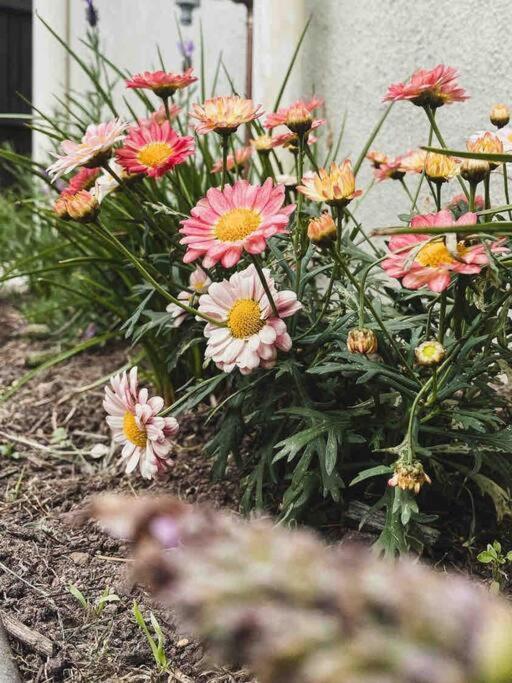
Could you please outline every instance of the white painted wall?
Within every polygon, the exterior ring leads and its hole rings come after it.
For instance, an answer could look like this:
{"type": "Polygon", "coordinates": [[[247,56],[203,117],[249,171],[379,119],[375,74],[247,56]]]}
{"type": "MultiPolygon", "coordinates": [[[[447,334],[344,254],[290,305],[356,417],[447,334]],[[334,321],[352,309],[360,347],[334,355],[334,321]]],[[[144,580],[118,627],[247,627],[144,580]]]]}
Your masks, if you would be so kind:
{"type": "MultiPolygon", "coordinates": [[[[255,0],[254,96],[267,108],[274,101],[299,35],[309,14],[314,16],[298,64],[287,90],[285,101],[314,91],[326,97],[326,111],[336,133],[345,109],[349,114],[342,152],[355,158],[383,109],[381,98],[390,82],[404,79],[418,66],[430,67],[441,62],[457,67],[461,73],[460,82],[472,96],[470,102],[443,107],[439,113],[439,124],[448,141],[455,146],[463,146],[466,135],[487,126],[488,109],[496,101],[512,102],[509,73],[512,7],[509,0],[348,0],[255,0]]],[[[168,68],[179,68],[181,62],[176,45],[178,39],[174,17],[174,0],[95,0],[99,10],[102,40],[105,52],[115,62],[133,71],[158,67],[155,44],[160,44],[168,68]]],[[[199,19],[203,22],[207,59],[207,78],[211,82],[220,51],[238,89],[243,92],[245,73],[245,8],[228,0],[202,0],[201,10],[195,13],[193,26],[183,32],[199,45],[199,19]]],[[[46,110],[52,107],[51,92],[63,87],[66,77],[65,57],[52,38],[36,21],[35,31],[34,94],[35,104],[46,110]]],[[[377,144],[386,153],[397,154],[426,141],[427,128],[422,111],[407,102],[395,105],[377,144]]],[[[86,30],[84,0],[35,0],[36,9],[63,34],[68,32],[74,48],[80,49],[79,40],[86,30]],[[70,20],[66,24],[66,6],[70,20]]],[[[400,187],[387,182],[373,188],[361,210],[368,227],[390,223],[405,209],[400,187]]],[[[78,88],[83,81],[75,65],[69,65],[71,87],[78,88]]],[[[360,177],[364,186],[371,178],[370,170],[366,164],[360,177]]],[[[41,139],[37,137],[37,154],[41,154],[41,139]]]]}

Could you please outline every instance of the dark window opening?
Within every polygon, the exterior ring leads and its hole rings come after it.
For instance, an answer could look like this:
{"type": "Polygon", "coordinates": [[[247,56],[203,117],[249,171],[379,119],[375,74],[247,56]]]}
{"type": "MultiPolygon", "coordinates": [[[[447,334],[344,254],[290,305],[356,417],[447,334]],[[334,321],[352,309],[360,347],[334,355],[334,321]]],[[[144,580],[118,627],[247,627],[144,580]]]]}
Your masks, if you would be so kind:
{"type": "MultiPolygon", "coordinates": [[[[18,92],[31,101],[32,93],[32,0],[0,0],[0,114],[30,114],[30,107],[19,97],[18,92]]],[[[27,122],[19,119],[1,118],[0,123],[0,147],[8,145],[17,152],[23,154],[31,154],[31,131],[27,126],[27,122]]],[[[0,167],[0,188],[8,185],[13,179],[5,169],[0,167]]]]}

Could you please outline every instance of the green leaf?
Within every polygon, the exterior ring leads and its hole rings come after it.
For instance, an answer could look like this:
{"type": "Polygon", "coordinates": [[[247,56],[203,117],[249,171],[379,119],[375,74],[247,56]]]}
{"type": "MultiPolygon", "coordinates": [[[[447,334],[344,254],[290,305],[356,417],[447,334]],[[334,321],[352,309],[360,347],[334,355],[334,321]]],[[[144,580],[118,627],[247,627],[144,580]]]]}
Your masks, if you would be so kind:
{"type": "Polygon", "coordinates": [[[325,463],[326,474],[330,476],[334,470],[336,465],[338,454],[338,441],[336,432],[332,429],[328,429],[328,433],[324,459],[325,463]]]}
{"type": "Polygon", "coordinates": [[[350,483],[349,486],[353,486],[367,479],[378,476],[388,475],[393,472],[393,467],[384,465],[379,465],[374,467],[364,470],[357,475],[350,483]]]}

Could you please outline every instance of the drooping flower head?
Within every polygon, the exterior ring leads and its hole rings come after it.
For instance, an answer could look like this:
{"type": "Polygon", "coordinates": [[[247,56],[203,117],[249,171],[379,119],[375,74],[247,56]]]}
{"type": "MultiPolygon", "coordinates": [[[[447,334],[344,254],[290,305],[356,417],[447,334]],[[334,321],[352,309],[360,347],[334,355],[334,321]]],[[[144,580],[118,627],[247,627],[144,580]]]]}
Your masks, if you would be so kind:
{"type": "Polygon", "coordinates": [[[388,486],[393,487],[397,487],[405,491],[410,491],[418,494],[424,484],[432,484],[431,480],[424,470],[423,465],[417,460],[410,463],[403,460],[398,460],[394,466],[394,475],[388,480],[388,486]]]}
{"type": "MultiPolygon", "coordinates": [[[[447,227],[457,225],[475,225],[478,217],[473,213],[466,213],[455,221],[451,212],[445,209],[437,213],[415,216],[411,221],[411,227],[418,230],[418,234],[396,235],[391,238],[388,245],[390,252],[389,257],[380,264],[389,276],[402,280],[402,286],[413,290],[426,287],[435,292],[440,292],[446,289],[450,284],[452,274],[476,275],[490,262],[484,244],[467,245],[465,241],[457,243],[456,254],[451,253],[443,237],[434,237],[420,232],[422,227],[447,227]]],[[[496,253],[507,251],[501,240],[490,245],[490,250],[496,253]]]]}
{"type": "Polygon", "coordinates": [[[251,264],[248,268],[232,275],[229,280],[211,284],[207,294],[202,295],[199,300],[199,311],[225,324],[224,328],[207,322],[204,333],[208,340],[205,356],[213,361],[223,372],[230,372],[236,367],[244,374],[248,374],[258,367],[269,368],[275,365],[278,350],[289,351],[292,343],[283,319],[292,315],[302,307],[293,291],[278,291],[268,269],[263,269],[263,274],[276,307],[278,316],[273,311],[271,303],[259,278],[256,268],[251,264]]]}
{"type": "MultiPolygon", "coordinates": [[[[467,140],[466,145],[468,151],[477,153],[494,154],[502,154],[504,151],[504,146],[501,137],[497,134],[487,131],[483,131],[473,135],[467,140]]],[[[488,161],[491,170],[496,168],[501,164],[498,162],[488,161]]]]}
{"type": "MultiPolygon", "coordinates": [[[[177,298],[184,303],[190,306],[196,305],[198,296],[207,292],[208,288],[211,283],[211,280],[201,266],[197,266],[191,274],[189,278],[189,288],[179,293],[177,298]]],[[[166,307],[166,311],[170,313],[173,319],[172,327],[180,327],[189,314],[182,308],[176,304],[171,303],[166,307]]]]}
{"type": "MultiPolygon", "coordinates": [[[[226,170],[231,171],[237,168],[240,168],[246,165],[252,155],[253,149],[250,145],[245,147],[236,149],[235,154],[228,154],[226,162],[226,170]]],[[[223,159],[219,159],[212,165],[211,173],[220,173],[223,169],[223,159]]]]}
{"type": "Polygon", "coordinates": [[[133,368],[129,374],[125,372],[113,377],[105,388],[104,409],[108,413],[107,422],[112,431],[113,440],[123,446],[121,457],[126,464],[126,472],[131,473],[138,467],[143,478],[150,479],[159,471],[167,466],[172,445],[171,438],[177,433],[179,426],[175,418],[158,416],[164,406],[164,400],[158,396],[150,398],[146,388],[138,389],[137,368],[133,368]]]}
{"type": "Polygon", "coordinates": [[[205,134],[209,132],[214,131],[222,135],[226,135],[234,133],[240,125],[250,122],[260,117],[263,113],[259,111],[262,105],[255,105],[253,100],[242,98],[236,95],[230,96],[222,96],[207,100],[202,105],[198,104],[194,104],[190,117],[200,122],[195,125],[195,129],[198,134],[205,134]]]}
{"type": "Polygon", "coordinates": [[[430,70],[418,69],[407,82],[401,82],[390,85],[386,94],[383,99],[389,101],[408,100],[418,106],[428,106],[432,108],[437,108],[443,105],[468,99],[464,89],[460,88],[457,83],[458,73],[456,69],[441,64],[430,70]]]}
{"type": "Polygon", "coordinates": [[[434,182],[439,183],[447,182],[458,175],[460,170],[460,162],[453,157],[430,152],[426,155],[425,166],[425,173],[428,178],[434,182]]]}
{"type": "Polygon", "coordinates": [[[285,190],[283,185],[274,186],[272,179],[267,179],[263,185],[251,185],[247,180],[239,180],[233,185],[226,185],[223,190],[211,187],[204,198],[192,209],[190,218],[183,221],[179,232],[184,236],[180,242],[188,248],[183,260],[186,264],[202,257],[204,267],[209,268],[220,262],[226,269],[236,265],[245,251],[252,254],[258,254],[264,251],[269,238],[276,234],[286,232],[290,214],[294,211],[294,205],[283,206],[285,199],[285,190]]]}
{"type": "Polygon", "coordinates": [[[77,142],[70,140],[63,141],[60,146],[61,155],[56,155],[57,159],[47,170],[53,180],[79,167],[93,168],[103,165],[110,157],[115,144],[123,139],[127,124],[120,119],[115,119],[109,122],[96,125],[89,125],[81,141],[77,142]]]}
{"type": "Polygon", "coordinates": [[[76,193],[82,190],[88,190],[94,186],[95,182],[102,170],[101,168],[86,168],[84,167],[77,172],[70,180],[66,189],[71,193],[76,193]]]}
{"type": "Polygon", "coordinates": [[[286,125],[292,133],[302,135],[309,130],[314,129],[326,122],[324,119],[314,119],[312,114],[314,110],[323,105],[323,99],[314,96],[310,101],[298,100],[288,107],[282,108],[275,112],[267,114],[264,126],[268,129],[272,129],[280,125],[286,125]]]}
{"type": "Polygon", "coordinates": [[[97,200],[93,193],[86,190],[81,190],[75,193],[69,190],[64,190],[54,204],[54,210],[58,217],[64,220],[75,220],[79,222],[85,223],[94,221],[98,213],[99,205],[97,200]]]}
{"type": "Polygon", "coordinates": [[[135,75],[126,81],[126,87],[132,89],[147,89],[151,90],[159,97],[166,99],[175,94],[176,91],[187,87],[198,80],[193,74],[193,69],[189,68],[183,73],[166,72],[161,70],[153,72],[147,71],[135,75]]]}
{"type": "Polygon", "coordinates": [[[353,199],[361,195],[363,191],[355,189],[355,179],[350,160],[347,159],[340,165],[333,162],[328,170],[320,168],[319,172],[307,177],[303,176],[302,184],[296,188],[309,199],[316,202],[325,202],[333,206],[345,206],[353,199]]]}
{"type": "Polygon", "coordinates": [[[129,173],[133,174],[144,173],[150,177],[160,177],[176,166],[182,163],[194,153],[195,146],[194,139],[190,136],[181,136],[172,129],[168,121],[160,125],[156,122],[146,125],[132,127],[124,141],[123,145],[116,153],[117,162],[129,173]]]}

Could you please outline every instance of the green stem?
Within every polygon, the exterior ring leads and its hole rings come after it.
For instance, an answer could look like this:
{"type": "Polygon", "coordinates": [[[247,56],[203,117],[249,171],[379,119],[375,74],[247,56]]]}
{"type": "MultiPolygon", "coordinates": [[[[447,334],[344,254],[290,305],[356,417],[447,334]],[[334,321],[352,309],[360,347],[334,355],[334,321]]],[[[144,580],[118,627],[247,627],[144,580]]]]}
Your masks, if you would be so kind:
{"type": "Polygon", "coordinates": [[[227,168],[227,164],[229,141],[229,134],[222,134],[222,173],[221,188],[223,191],[226,183],[227,168]]]}
{"type": "Polygon", "coordinates": [[[490,173],[488,173],[484,179],[484,183],[485,203],[484,208],[489,209],[491,204],[490,199],[490,173]]]}
{"type": "Polygon", "coordinates": [[[438,341],[443,344],[445,332],[445,321],[446,315],[447,297],[446,290],[443,290],[440,296],[440,305],[439,322],[438,341]]]}
{"type": "Polygon", "coordinates": [[[260,280],[269,301],[271,305],[274,315],[279,318],[279,313],[265,276],[262,269],[261,265],[257,256],[249,253],[250,258],[256,269],[260,280]]]}
{"type": "MultiPolygon", "coordinates": [[[[503,162],[502,170],[503,168],[504,184],[504,192],[506,200],[506,204],[510,206],[509,186],[508,179],[507,164],[503,162]]],[[[512,220],[512,212],[509,208],[508,215],[509,213],[509,219],[512,220]]]]}
{"type": "MultiPolygon", "coordinates": [[[[433,113],[429,106],[425,106],[424,109],[430,122],[432,128],[441,146],[446,149],[447,146],[437,125],[435,118],[435,110],[433,113]]],[[[467,199],[469,200],[469,194],[466,185],[460,176],[457,176],[457,179],[467,199]]]]}
{"type": "Polygon", "coordinates": [[[370,312],[386,338],[404,365],[409,375],[416,380],[416,376],[413,369],[412,369],[402,351],[387,329],[384,323],[370,301],[361,285],[351,272],[342,256],[337,252],[335,248],[331,248],[331,252],[333,257],[338,264],[340,268],[359,294],[364,303],[364,305],[370,312]]]}
{"type": "Polygon", "coordinates": [[[408,197],[411,202],[411,212],[414,211],[415,206],[416,204],[416,200],[412,195],[403,177],[402,176],[399,180],[408,197]]]}
{"type": "Polygon", "coordinates": [[[474,182],[475,181],[470,181],[470,188],[469,207],[469,211],[471,212],[475,212],[475,199],[476,191],[478,183],[474,182]]]}
{"type": "Polygon", "coordinates": [[[441,211],[441,203],[442,187],[442,183],[440,182],[436,182],[434,183],[435,187],[435,198],[437,211],[441,211]]]}
{"type": "MultiPolygon", "coordinates": [[[[303,199],[302,193],[298,193],[295,212],[295,224],[293,237],[296,261],[296,288],[297,295],[300,291],[302,260],[302,242],[301,219],[301,214],[303,199]]],[[[298,135],[299,145],[299,150],[297,160],[297,185],[301,185],[304,167],[304,139],[302,135],[298,135]]]]}
{"type": "Polygon", "coordinates": [[[162,287],[153,277],[139,260],[119,241],[115,235],[111,232],[97,220],[97,227],[99,231],[105,233],[111,243],[116,246],[119,251],[124,254],[127,258],[134,266],[148,283],[166,300],[178,306],[193,316],[197,316],[212,324],[222,327],[226,327],[226,324],[200,312],[198,309],[192,308],[173,296],[162,287]]]}

